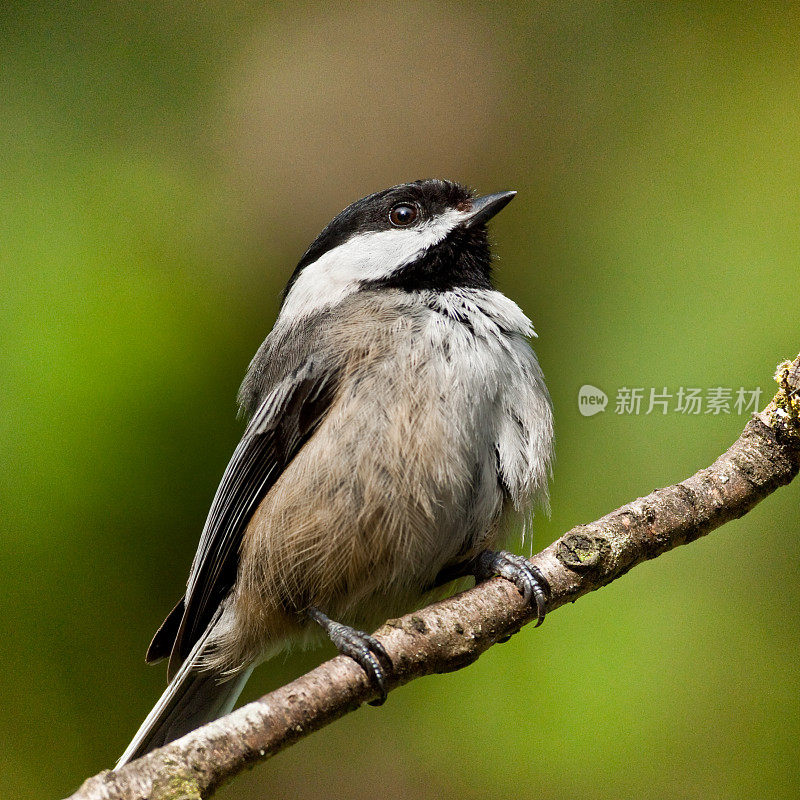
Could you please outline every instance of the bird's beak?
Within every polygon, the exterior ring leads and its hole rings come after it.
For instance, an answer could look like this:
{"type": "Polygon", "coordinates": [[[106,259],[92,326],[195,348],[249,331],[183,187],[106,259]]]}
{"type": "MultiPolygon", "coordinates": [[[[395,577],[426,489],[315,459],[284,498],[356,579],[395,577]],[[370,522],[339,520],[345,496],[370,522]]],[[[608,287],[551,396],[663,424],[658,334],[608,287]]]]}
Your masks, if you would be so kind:
{"type": "Polygon", "coordinates": [[[505,191],[473,199],[471,203],[471,207],[462,223],[464,227],[468,228],[484,224],[506,206],[516,196],[516,191],[505,191]]]}

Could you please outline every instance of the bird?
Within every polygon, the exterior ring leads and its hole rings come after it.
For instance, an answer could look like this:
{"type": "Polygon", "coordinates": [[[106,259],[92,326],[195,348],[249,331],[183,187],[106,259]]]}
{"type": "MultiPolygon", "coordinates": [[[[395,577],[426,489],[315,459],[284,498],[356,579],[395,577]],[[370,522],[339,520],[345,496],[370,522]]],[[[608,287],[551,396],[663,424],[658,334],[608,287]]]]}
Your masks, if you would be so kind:
{"type": "Polygon", "coordinates": [[[255,666],[291,645],[312,643],[326,633],[339,652],[352,658],[364,669],[378,704],[385,700],[393,664],[378,638],[364,631],[410,610],[459,577],[506,578],[536,607],[537,625],[544,617],[549,588],[543,575],[524,557],[499,548],[517,520],[528,521],[537,505],[547,510],[553,455],[553,415],[550,397],[530,339],[536,335],[529,319],[517,304],[495,288],[487,223],[516,196],[514,190],[479,196],[463,184],[430,178],[393,186],[355,201],[332,219],[304,253],[286,285],[276,322],[251,361],[237,398],[247,426],[222,476],[201,535],[184,594],[153,637],[145,661],[168,659],[168,686],[117,763],[117,768],[231,710],[255,666]]]}

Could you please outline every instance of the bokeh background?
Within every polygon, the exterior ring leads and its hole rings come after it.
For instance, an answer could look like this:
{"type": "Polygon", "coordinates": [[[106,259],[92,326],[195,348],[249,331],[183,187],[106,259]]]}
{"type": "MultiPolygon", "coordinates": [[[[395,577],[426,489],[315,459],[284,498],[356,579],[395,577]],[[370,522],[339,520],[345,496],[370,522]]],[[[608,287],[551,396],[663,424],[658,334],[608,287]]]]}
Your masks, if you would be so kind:
{"type": "MultiPolygon", "coordinates": [[[[180,594],[210,499],[240,432],[233,399],[247,363],[274,321],[280,290],[304,248],[336,211],[365,193],[420,176],[454,177],[487,192],[516,187],[519,198],[493,223],[500,286],[529,312],[540,335],[536,346],[553,394],[558,439],[551,519],[538,518],[533,535],[537,550],[569,528],[705,466],[736,437],[747,415],[614,414],[618,387],[761,387],[770,396],[773,365],[800,348],[800,16],[792,4],[525,2],[286,3],[161,1],[149,3],[4,3],[0,11],[0,413],[0,787],[17,800],[62,796],[115,760],[163,688],[164,670],[142,663],[149,637],[180,594]],[[578,414],[577,389],[588,382],[609,393],[608,410],[589,419],[578,414]]],[[[396,692],[381,710],[365,707],[224,788],[222,798],[505,797],[534,798],[796,798],[800,728],[798,484],[779,491],[747,516],[554,614],[540,631],[527,630],[458,674],[424,679],[396,692]]],[[[252,698],[315,665],[333,651],[320,648],[259,668],[244,696],[252,698]]]]}

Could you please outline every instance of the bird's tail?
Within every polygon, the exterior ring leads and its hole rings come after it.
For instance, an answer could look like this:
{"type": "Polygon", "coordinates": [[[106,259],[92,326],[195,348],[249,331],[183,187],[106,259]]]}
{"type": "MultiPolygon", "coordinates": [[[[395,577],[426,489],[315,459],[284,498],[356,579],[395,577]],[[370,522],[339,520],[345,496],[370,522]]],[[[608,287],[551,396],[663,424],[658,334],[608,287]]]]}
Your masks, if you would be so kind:
{"type": "Polygon", "coordinates": [[[164,745],[206,723],[230,712],[252,671],[252,665],[230,677],[221,677],[212,671],[198,668],[206,637],[204,635],[194,648],[148,716],[115,766],[116,769],[156,748],[164,745]]]}

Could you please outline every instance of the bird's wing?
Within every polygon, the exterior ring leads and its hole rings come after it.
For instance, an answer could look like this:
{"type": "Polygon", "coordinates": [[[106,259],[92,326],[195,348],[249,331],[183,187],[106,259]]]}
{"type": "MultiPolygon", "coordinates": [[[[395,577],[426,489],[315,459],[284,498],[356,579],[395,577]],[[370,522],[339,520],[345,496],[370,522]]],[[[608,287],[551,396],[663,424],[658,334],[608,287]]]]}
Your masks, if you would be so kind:
{"type": "Polygon", "coordinates": [[[175,674],[209,624],[221,602],[229,592],[236,578],[240,545],[245,528],[264,496],[324,417],[331,403],[337,381],[335,370],[323,369],[312,357],[283,378],[263,400],[253,416],[226,469],[213,501],[190,572],[183,610],[170,656],[169,675],[175,674]]]}

